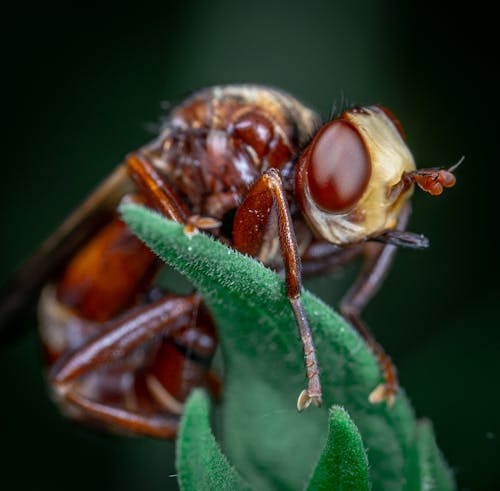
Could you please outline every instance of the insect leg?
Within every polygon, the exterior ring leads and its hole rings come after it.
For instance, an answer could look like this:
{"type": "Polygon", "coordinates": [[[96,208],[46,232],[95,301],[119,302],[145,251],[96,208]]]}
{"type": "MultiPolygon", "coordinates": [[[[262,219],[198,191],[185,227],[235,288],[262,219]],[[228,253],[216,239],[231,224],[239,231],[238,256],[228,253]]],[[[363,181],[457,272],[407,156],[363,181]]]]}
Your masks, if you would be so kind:
{"type": "Polygon", "coordinates": [[[234,220],[233,239],[235,247],[242,252],[253,256],[257,256],[263,240],[270,215],[274,205],[277,211],[280,245],[284,261],[286,276],[286,292],[293,310],[301,336],[304,349],[306,370],[308,381],[307,389],[300,394],[297,404],[298,409],[302,410],[309,406],[311,402],[317,405],[321,404],[322,393],[317,362],[316,351],[313,343],[311,330],[301,302],[301,263],[297,248],[297,243],[288,205],[280,174],[276,169],[271,168],[262,175],[255,183],[238,209],[234,220]]]}
{"type": "Polygon", "coordinates": [[[210,229],[220,227],[221,222],[210,217],[203,217],[196,215],[189,215],[187,208],[181,199],[169,183],[158,171],[145,156],[138,153],[130,155],[127,160],[127,165],[129,173],[136,185],[138,189],[146,199],[149,205],[155,208],[168,218],[179,223],[185,224],[185,229],[186,233],[193,233],[200,229],[210,229]]]}
{"type": "Polygon", "coordinates": [[[364,249],[364,244],[347,247],[343,248],[330,243],[326,241],[315,241],[309,245],[302,255],[302,272],[304,277],[308,277],[335,271],[341,268],[362,254],[364,249]]]}
{"type": "Polygon", "coordinates": [[[127,159],[127,167],[131,177],[141,194],[146,197],[148,203],[162,213],[168,218],[179,223],[185,223],[188,217],[187,209],[182,201],[171,186],[145,157],[138,153],[133,153],[127,159]]]}
{"type": "Polygon", "coordinates": [[[71,403],[85,411],[85,413],[99,421],[114,427],[124,428],[129,432],[159,438],[173,439],[176,435],[180,418],[176,415],[171,415],[163,413],[142,414],[122,408],[94,401],[74,391],[69,391],[65,397],[71,403]]]}
{"type": "Polygon", "coordinates": [[[61,357],[52,368],[49,375],[51,382],[58,391],[64,394],[73,380],[111,362],[121,359],[143,343],[162,333],[175,330],[176,328],[189,322],[192,310],[198,306],[199,298],[195,295],[183,297],[176,297],[166,296],[151,304],[139,307],[123,317],[109,323],[108,328],[97,336],[92,338],[80,348],[66,356],[61,357]]]}
{"type": "Polygon", "coordinates": [[[160,438],[175,438],[178,425],[178,414],[161,408],[151,411],[131,410],[113,401],[94,400],[79,392],[79,385],[77,379],[115,361],[120,361],[140,345],[162,334],[171,334],[175,331],[181,329],[192,321],[192,313],[198,309],[200,300],[197,295],[182,297],[166,296],[151,304],[137,308],[123,318],[110,322],[104,332],[91,339],[79,349],[61,358],[52,368],[49,374],[50,381],[58,397],[83,411],[85,419],[97,421],[116,428],[122,428],[129,432],[137,433],[160,438]]]}
{"type": "MultiPolygon", "coordinates": [[[[365,262],[359,275],[355,282],[340,302],[340,311],[343,316],[350,321],[353,326],[365,340],[375,355],[383,372],[384,383],[379,385],[369,396],[370,402],[377,403],[386,400],[389,406],[393,404],[399,385],[396,369],[392,361],[370,331],[361,317],[362,312],[364,308],[379,289],[392,263],[397,249],[395,245],[373,243],[367,242],[364,247],[365,251],[365,262]]],[[[397,231],[405,228],[411,211],[409,203],[402,211],[396,227],[397,231]]]]}
{"type": "Polygon", "coordinates": [[[393,404],[395,395],[399,387],[396,369],[391,360],[382,347],[376,340],[362,319],[361,314],[363,309],[378,290],[391,264],[397,248],[391,245],[367,244],[366,249],[365,263],[359,276],[340,304],[340,312],[353,326],[364,339],[375,355],[383,372],[385,382],[379,386],[371,393],[369,399],[373,404],[387,399],[389,406],[393,404]]]}

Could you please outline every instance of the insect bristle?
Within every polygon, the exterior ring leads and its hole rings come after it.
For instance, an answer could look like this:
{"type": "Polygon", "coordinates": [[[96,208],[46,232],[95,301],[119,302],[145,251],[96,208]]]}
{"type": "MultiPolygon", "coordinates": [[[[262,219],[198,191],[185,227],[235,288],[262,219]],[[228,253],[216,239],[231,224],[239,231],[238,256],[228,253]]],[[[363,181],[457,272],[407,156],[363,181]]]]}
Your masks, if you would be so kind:
{"type": "Polygon", "coordinates": [[[338,99],[334,99],[331,105],[330,111],[328,117],[325,122],[326,123],[334,120],[338,118],[345,112],[355,108],[362,107],[358,104],[354,103],[346,97],[344,91],[342,90],[338,99]]]}

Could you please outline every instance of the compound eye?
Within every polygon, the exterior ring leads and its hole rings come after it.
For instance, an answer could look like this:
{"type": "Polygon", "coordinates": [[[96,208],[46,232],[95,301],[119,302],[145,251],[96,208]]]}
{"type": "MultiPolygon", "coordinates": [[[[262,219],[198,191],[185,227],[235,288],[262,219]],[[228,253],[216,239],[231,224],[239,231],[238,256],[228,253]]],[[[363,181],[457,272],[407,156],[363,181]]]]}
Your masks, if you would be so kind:
{"type": "Polygon", "coordinates": [[[385,114],[394,125],[400,135],[404,141],[407,141],[407,138],[403,128],[400,122],[396,117],[393,112],[384,106],[380,105],[375,106],[385,113],[385,114]]]}
{"type": "Polygon", "coordinates": [[[371,173],[371,164],[369,154],[359,133],[352,125],[345,121],[338,120],[330,123],[323,128],[313,144],[307,166],[307,177],[310,193],[316,205],[328,212],[339,213],[351,209],[361,197],[367,187],[371,173]]]}

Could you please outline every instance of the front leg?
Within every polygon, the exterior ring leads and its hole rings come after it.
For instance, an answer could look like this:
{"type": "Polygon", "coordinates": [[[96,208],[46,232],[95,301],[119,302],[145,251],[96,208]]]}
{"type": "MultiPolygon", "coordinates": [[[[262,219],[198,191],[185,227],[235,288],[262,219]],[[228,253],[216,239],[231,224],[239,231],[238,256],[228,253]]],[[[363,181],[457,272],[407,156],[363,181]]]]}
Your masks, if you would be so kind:
{"type": "MultiPolygon", "coordinates": [[[[384,375],[385,383],[377,387],[372,393],[369,398],[372,403],[382,402],[385,398],[391,406],[399,386],[396,369],[391,360],[382,347],[376,340],[362,319],[362,312],[364,308],[379,288],[392,262],[396,249],[395,245],[382,245],[377,243],[369,242],[345,248],[339,248],[326,242],[319,242],[310,246],[303,255],[304,269],[304,275],[312,275],[335,271],[359,256],[364,255],[364,262],[361,272],[353,285],[343,298],[340,304],[340,312],[364,339],[376,357],[384,375]]],[[[378,237],[373,239],[379,241],[378,237]]]]}
{"type": "MultiPolygon", "coordinates": [[[[357,279],[340,303],[340,311],[344,317],[350,321],[353,326],[365,340],[377,359],[384,376],[384,382],[374,389],[369,397],[370,402],[377,403],[386,400],[389,406],[393,405],[399,386],[397,371],[392,361],[383,348],[377,341],[364,322],[361,315],[364,308],[379,289],[393,261],[397,249],[395,244],[388,243],[384,245],[368,241],[364,246],[365,262],[357,279]]],[[[404,231],[408,222],[411,211],[410,205],[406,204],[402,211],[395,229],[395,233],[404,231]]],[[[421,237],[414,234],[407,234],[408,236],[421,237]]]]}
{"type": "Polygon", "coordinates": [[[138,190],[146,199],[148,204],[156,209],[168,218],[178,223],[185,223],[189,215],[186,206],[169,183],[165,180],[147,158],[138,153],[133,153],[127,159],[127,169],[138,190]]]}
{"type": "Polygon", "coordinates": [[[171,220],[185,225],[185,232],[189,234],[195,233],[199,229],[210,229],[219,228],[221,224],[219,221],[210,217],[203,217],[196,215],[190,215],[186,205],[178,195],[169,182],[165,179],[145,156],[139,153],[132,153],[127,159],[127,169],[138,190],[145,198],[148,204],[153,207],[171,220]]]}
{"type": "Polygon", "coordinates": [[[327,273],[335,272],[351,262],[359,256],[363,254],[365,244],[361,244],[348,247],[342,247],[328,242],[324,240],[319,240],[315,239],[307,248],[302,255],[302,272],[304,277],[313,277],[317,275],[323,275],[327,273]]]}
{"type": "Polygon", "coordinates": [[[369,243],[365,245],[365,262],[358,278],[342,300],[340,304],[340,313],[347,319],[363,338],[375,355],[382,370],[384,378],[384,383],[380,385],[370,394],[369,399],[371,403],[378,403],[386,400],[389,406],[393,405],[395,396],[399,388],[399,384],[396,369],[390,358],[385,352],[383,348],[377,341],[364,322],[361,315],[364,308],[379,288],[393,260],[396,250],[395,245],[384,245],[369,243]]]}
{"type": "Polygon", "coordinates": [[[276,207],[278,224],[279,240],[286,273],[286,292],[294,313],[300,333],[304,349],[306,370],[308,381],[307,389],[302,391],[298,399],[297,406],[299,411],[308,407],[312,402],[317,406],[321,405],[322,394],[315,348],[313,343],[311,330],[301,302],[301,263],[297,248],[297,243],[288,205],[279,171],[273,168],[265,172],[254,184],[243,202],[238,209],[234,220],[233,235],[234,246],[241,252],[256,257],[262,245],[270,216],[274,207],[276,207]]]}

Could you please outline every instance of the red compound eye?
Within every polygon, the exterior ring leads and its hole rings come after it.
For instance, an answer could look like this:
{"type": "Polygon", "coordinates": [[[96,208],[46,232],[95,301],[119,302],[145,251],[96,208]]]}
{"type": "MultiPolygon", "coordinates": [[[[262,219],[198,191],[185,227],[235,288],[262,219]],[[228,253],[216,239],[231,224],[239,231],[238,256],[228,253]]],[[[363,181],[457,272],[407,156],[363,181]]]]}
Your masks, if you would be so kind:
{"type": "Polygon", "coordinates": [[[370,158],[364,143],[359,133],[349,122],[338,120],[326,125],[320,132],[313,143],[307,167],[307,177],[310,194],[317,205],[326,211],[337,213],[348,210],[353,207],[363,194],[368,184],[371,173],[371,165],[370,158]]]}
{"type": "Polygon", "coordinates": [[[391,111],[387,108],[381,105],[378,105],[374,107],[376,107],[385,113],[385,114],[391,121],[394,125],[398,131],[400,135],[405,141],[407,140],[406,135],[402,126],[400,122],[391,111]]]}

